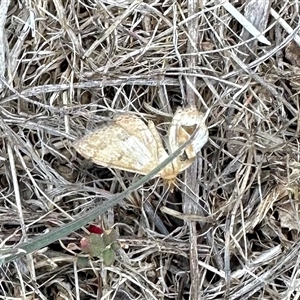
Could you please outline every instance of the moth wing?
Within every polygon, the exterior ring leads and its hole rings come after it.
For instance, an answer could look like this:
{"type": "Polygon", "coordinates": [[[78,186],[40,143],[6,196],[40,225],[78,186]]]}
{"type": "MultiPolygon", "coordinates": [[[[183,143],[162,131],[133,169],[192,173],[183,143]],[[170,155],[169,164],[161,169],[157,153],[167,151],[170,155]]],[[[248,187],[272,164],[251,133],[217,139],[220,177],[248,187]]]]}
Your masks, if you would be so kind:
{"type": "Polygon", "coordinates": [[[157,146],[158,148],[157,141],[153,134],[142,120],[137,117],[128,115],[120,115],[112,121],[89,134],[74,143],[75,149],[84,157],[99,165],[106,167],[114,168],[141,174],[146,174],[156,167],[158,165],[157,146]]]}
{"type": "MultiPolygon", "coordinates": [[[[152,158],[155,158],[155,164],[153,164],[151,169],[148,172],[152,170],[156,167],[168,157],[168,155],[163,145],[160,135],[152,121],[148,121],[148,126],[139,118],[134,116],[134,120],[127,120],[127,116],[124,115],[116,118],[116,123],[123,127],[127,132],[133,136],[137,134],[137,130],[144,134],[138,134],[140,140],[142,144],[146,145],[150,153],[152,158]],[[130,125],[135,124],[135,127],[130,125]]],[[[156,175],[160,177],[160,172],[156,175]]]]}
{"type": "Polygon", "coordinates": [[[169,148],[172,153],[189,140],[194,132],[197,131],[193,139],[190,144],[186,147],[182,153],[177,159],[176,164],[178,165],[179,173],[189,167],[193,162],[197,154],[204,145],[208,140],[208,130],[205,124],[205,116],[194,106],[184,108],[178,108],[175,113],[170,126],[169,131],[169,148]]]}

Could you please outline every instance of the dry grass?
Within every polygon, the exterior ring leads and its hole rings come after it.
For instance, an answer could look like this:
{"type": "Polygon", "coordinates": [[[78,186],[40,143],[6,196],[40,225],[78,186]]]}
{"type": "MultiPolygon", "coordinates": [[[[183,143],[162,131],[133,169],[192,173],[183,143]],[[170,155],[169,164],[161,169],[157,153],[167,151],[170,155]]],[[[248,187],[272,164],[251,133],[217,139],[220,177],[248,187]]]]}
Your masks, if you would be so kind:
{"type": "Polygon", "coordinates": [[[1,255],[0,299],[268,299],[299,299],[299,179],[299,47],[292,40],[298,41],[297,31],[299,4],[295,1],[272,1],[271,10],[263,14],[245,7],[244,1],[229,1],[243,14],[254,17],[251,22],[263,32],[271,45],[259,43],[216,1],[86,1],[11,0],[6,17],[6,0],[1,0],[0,24],[0,74],[2,81],[0,108],[1,155],[0,181],[1,246],[4,250],[1,255]],[[113,265],[106,268],[99,259],[83,256],[74,248],[87,233],[78,227],[90,222],[85,213],[95,213],[95,209],[137,181],[135,174],[102,168],[87,162],[74,151],[71,142],[118,112],[130,111],[152,119],[158,124],[170,121],[169,115],[178,107],[194,103],[204,111],[209,108],[210,140],[202,150],[197,163],[180,176],[181,183],[173,194],[165,190],[160,182],[150,180],[106,210],[93,223],[118,232],[121,248],[113,265]],[[73,220],[82,220],[62,234],[60,229],[73,220]],[[26,249],[31,253],[18,257],[17,249],[26,249]],[[204,8],[198,8],[196,3],[205,4],[204,8]],[[41,245],[36,242],[47,236],[41,245]],[[276,12],[282,18],[277,21],[276,12]]]}

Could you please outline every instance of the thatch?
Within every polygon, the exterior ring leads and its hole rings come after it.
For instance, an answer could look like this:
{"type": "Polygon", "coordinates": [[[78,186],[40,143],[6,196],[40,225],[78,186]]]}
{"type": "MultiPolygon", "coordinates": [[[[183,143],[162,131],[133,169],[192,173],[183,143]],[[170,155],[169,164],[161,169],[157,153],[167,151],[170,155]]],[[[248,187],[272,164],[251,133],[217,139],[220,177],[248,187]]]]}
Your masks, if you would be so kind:
{"type": "Polygon", "coordinates": [[[1,264],[0,299],[289,299],[299,299],[299,198],[299,59],[298,14],[300,7],[298,1],[230,1],[233,6],[212,1],[95,1],[2,0],[0,7],[0,74],[1,78],[0,123],[1,140],[0,171],[1,264]],[[102,258],[81,254],[79,247],[83,237],[88,237],[87,227],[77,228],[90,221],[85,218],[63,236],[58,230],[103,205],[137,181],[140,176],[133,173],[104,168],[88,162],[74,150],[71,143],[119,113],[129,112],[153,121],[163,134],[177,107],[195,105],[204,112],[210,109],[208,120],[210,138],[199,154],[195,164],[179,176],[176,188],[172,194],[160,180],[149,180],[91,222],[107,230],[113,228],[119,234],[115,261],[109,266],[103,265],[102,258]],[[250,21],[240,25],[238,11],[250,21]],[[249,24],[264,35],[257,38],[249,24]],[[47,242],[37,243],[45,235],[47,242]]]}

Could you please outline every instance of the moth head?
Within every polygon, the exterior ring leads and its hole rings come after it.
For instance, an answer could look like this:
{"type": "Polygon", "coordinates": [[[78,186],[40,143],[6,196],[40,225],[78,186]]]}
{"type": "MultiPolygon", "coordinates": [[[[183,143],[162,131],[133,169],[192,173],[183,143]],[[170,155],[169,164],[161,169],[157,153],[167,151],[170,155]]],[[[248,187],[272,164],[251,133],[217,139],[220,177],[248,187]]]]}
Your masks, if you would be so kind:
{"type": "Polygon", "coordinates": [[[165,185],[166,185],[168,190],[172,193],[173,193],[174,189],[176,186],[177,177],[167,180],[164,180],[165,185]]]}
{"type": "Polygon", "coordinates": [[[194,159],[195,158],[189,159],[187,156],[186,150],[185,150],[169,164],[164,168],[163,168],[159,174],[159,175],[163,180],[168,189],[172,192],[176,186],[177,178],[178,174],[179,174],[193,163],[194,159]]]}

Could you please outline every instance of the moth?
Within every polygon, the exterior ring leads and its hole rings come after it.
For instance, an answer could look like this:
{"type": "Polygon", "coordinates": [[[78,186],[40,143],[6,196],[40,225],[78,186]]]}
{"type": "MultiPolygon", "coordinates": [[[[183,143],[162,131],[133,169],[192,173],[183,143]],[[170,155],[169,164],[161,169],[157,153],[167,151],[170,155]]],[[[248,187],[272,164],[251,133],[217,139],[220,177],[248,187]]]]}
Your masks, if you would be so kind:
{"type": "Polygon", "coordinates": [[[195,133],[194,137],[181,154],[155,175],[172,184],[176,179],[177,175],[189,167],[194,161],[198,153],[208,140],[208,129],[205,123],[207,116],[202,114],[195,106],[177,109],[170,124],[167,136],[166,145],[167,151],[165,148],[160,134],[156,128],[155,124],[151,121],[146,124],[142,119],[134,115],[124,114],[116,116],[112,121],[104,124],[99,128],[80,139],[74,142],[74,149],[85,158],[92,161],[94,163],[105,167],[118,169],[145,175],[155,168],[184,143],[190,140],[192,134],[195,133]]]}

